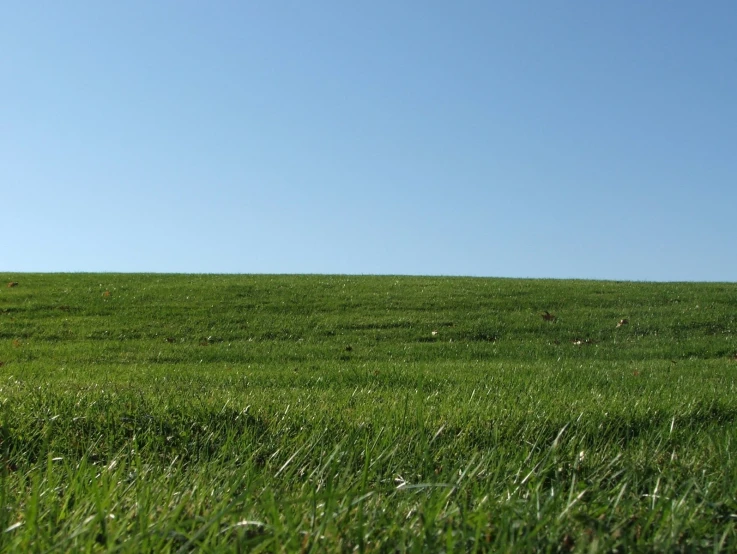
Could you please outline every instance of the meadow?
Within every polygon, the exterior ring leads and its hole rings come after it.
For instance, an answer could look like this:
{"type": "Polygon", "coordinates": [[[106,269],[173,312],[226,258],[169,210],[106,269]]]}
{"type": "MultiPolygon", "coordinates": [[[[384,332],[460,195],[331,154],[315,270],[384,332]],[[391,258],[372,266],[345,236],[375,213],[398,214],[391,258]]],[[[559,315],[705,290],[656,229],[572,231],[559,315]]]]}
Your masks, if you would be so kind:
{"type": "Polygon", "coordinates": [[[103,274],[5,274],[0,274],[0,550],[23,552],[538,552],[737,552],[737,283],[657,283],[433,277],[103,274]]]}

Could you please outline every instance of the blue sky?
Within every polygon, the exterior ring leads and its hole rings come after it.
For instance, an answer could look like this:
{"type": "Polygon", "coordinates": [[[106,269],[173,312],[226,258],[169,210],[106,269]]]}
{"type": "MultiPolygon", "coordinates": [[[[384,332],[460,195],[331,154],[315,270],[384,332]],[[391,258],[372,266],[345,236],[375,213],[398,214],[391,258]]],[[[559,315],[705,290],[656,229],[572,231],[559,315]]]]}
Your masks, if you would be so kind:
{"type": "Polygon", "coordinates": [[[625,1],[326,1],[212,2],[188,1],[70,2],[15,2],[5,6],[0,21],[0,227],[0,271],[108,271],[141,272],[411,274],[654,280],[737,281],[737,2],[625,1]]]}

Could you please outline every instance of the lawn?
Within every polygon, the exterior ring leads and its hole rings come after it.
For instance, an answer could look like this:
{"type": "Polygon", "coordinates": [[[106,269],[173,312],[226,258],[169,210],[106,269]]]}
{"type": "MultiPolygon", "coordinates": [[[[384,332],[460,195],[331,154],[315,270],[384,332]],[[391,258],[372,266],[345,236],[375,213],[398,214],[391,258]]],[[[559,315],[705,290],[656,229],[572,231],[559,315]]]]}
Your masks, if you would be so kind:
{"type": "Polygon", "coordinates": [[[430,277],[286,275],[2,274],[0,293],[0,551],[170,552],[209,551],[285,552],[518,552],[704,552],[737,551],[737,283],[659,283],[430,277]]]}

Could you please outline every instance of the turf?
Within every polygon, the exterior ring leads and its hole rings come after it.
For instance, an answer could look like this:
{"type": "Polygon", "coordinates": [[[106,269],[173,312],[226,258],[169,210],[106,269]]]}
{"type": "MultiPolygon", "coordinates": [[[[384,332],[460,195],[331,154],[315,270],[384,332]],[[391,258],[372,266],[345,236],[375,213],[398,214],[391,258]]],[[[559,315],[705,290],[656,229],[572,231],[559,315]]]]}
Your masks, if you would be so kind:
{"type": "Polygon", "coordinates": [[[0,386],[1,418],[0,548],[4,551],[172,552],[203,551],[293,552],[448,552],[454,551],[633,552],[708,552],[737,550],[737,284],[658,283],[422,277],[75,274],[5,274],[0,274],[0,386]]]}

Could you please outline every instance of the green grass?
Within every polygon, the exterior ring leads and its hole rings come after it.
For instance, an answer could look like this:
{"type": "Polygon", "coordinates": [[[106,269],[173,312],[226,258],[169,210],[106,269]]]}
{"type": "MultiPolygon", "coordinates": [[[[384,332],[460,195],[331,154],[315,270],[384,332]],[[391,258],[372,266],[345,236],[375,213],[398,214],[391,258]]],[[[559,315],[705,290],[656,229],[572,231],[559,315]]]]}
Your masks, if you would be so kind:
{"type": "Polygon", "coordinates": [[[279,552],[482,552],[706,552],[737,551],[737,285],[409,277],[55,274],[0,274],[0,466],[0,551],[159,552],[218,551],[279,552]],[[547,309],[557,317],[549,323],[540,316],[547,309]]]}

